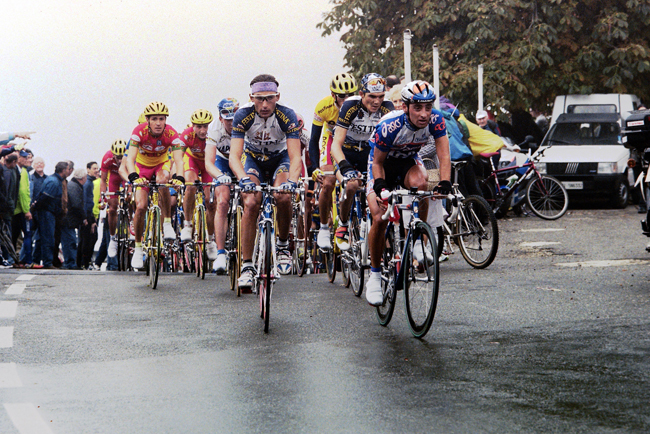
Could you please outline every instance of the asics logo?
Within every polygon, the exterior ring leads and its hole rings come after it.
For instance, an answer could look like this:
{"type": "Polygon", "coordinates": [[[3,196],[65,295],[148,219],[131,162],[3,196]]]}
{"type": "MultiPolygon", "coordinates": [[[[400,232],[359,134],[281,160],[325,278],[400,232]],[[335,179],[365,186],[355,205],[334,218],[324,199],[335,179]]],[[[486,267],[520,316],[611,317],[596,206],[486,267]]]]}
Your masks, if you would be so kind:
{"type": "Polygon", "coordinates": [[[395,119],[393,122],[389,123],[384,123],[382,126],[382,135],[385,136],[389,133],[391,133],[395,131],[401,127],[402,125],[399,119],[395,119]]]}

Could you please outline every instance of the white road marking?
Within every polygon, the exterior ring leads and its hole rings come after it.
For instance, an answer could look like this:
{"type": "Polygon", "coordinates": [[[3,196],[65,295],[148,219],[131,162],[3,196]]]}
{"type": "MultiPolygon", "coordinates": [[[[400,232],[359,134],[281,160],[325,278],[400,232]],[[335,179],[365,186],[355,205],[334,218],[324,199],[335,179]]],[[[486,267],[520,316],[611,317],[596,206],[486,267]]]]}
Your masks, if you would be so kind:
{"type": "Polygon", "coordinates": [[[13,346],[13,337],[14,327],[12,326],[9,326],[5,327],[0,327],[0,348],[9,348],[13,346]]]}
{"type": "Polygon", "coordinates": [[[589,261],[580,262],[560,263],[556,263],[555,266],[566,267],[603,267],[616,266],[639,265],[645,265],[649,263],[649,260],[625,259],[621,260],[611,260],[589,261]]]}
{"type": "Polygon", "coordinates": [[[27,281],[31,280],[36,276],[32,274],[28,274],[30,275],[19,275],[17,279],[15,280],[20,281],[27,281]]]}
{"type": "Polygon", "coordinates": [[[17,372],[15,363],[0,363],[0,388],[18,387],[22,387],[22,383],[19,377],[17,372]]]}
{"type": "Polygon", "coordinates": [[[8,287],[5,293],[5,295],[19,295],[23,293],[23,292],[26,288],[26,284],[22,283],[14,283],[8,287]]]}
{"type": "Polygon", "coordinates": [[[522,247],[535,248],[544,247],[552,245],[557,245],[562,243],[558,242],[524,242],[519,244],[522,247]]]}
{"type": "Polygon", "coordinates": [[[522,229],[518,232],[550,232],[565,231],[565,229],[563,228],[541,228],[539,229],[522,229]]]}
{"type": "Polygon", "coordinates": [[[18,301],[0,301],[0,318],[15,318],[18,305],[18,301]]]}
{"type": "Polygon", "coordinates": [[[557,288],[547,287],[537,287],[537,289],[545,290],[548,291],[557,292],[561,292],[562,290],[557,288]]]}
{"type": "Polygon", "coordinates": [[[52,434],[52,431],[39,414],[37,409],[32,403],[5,403],[4,406],[9,416],[17,430],[22,434],[52,434]]]}

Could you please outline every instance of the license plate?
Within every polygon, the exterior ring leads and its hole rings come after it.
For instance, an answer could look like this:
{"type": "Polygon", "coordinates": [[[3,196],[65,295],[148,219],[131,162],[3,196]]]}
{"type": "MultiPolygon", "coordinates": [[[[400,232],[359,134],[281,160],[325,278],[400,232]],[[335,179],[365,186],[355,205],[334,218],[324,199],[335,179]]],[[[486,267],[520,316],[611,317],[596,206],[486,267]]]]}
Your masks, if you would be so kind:
{"type": "Polygon", "coordinates": [[[640,126],[644,126],[644,121],[642,120],[638,121],[631,121],[627,122],[627,126],[629,127],[640,126]]]}
{"type": "Polygon", "coordinates": [[[583,182],[581,181],[567,182],[563,181],[562,183],[567,190],[579,190],[583,189],[583,182]]]}

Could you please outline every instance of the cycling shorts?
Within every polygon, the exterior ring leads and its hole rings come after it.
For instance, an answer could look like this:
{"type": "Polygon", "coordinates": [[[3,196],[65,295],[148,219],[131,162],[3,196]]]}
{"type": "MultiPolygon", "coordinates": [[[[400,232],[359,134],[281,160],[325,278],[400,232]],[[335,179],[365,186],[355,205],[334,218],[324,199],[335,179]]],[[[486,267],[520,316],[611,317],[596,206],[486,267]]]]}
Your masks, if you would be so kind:
{"type": "Polygon", "coordinates": [[[235,176],[230,167],[228,159],[217,155],[215,160],[215,164],[216,168],[220,170],[223,174],[225,174],[229,176],[233,179],[235,179],[235,176]]]}
{"type": "Polygon", "coordinates": [[[155,180],[156,174],[163,170],[169,172],[171,168],[171,162],[168,158],[164,161],[154,166],[146,166],[136,161],[135,165],[136,169],[136,173],[142,178],[149,180],[155,180]]]}
{"type": "MultiPolygon", "coordinates": [[[[344,148],[343,149],[343,153],[347,161],[358,171],[364,174],[368,169],[370,149],[368,148],[364,149],[361,151],[354,151],[344,148]]],[[[335,168],[338,172],[338,163],[335,168]]]]}
{"type": "Polygon", "coordinates": [[[247,151],[244,152],[244,169],[247,175],[254,176],[262,183],[268,183],[272,184],[280,173],[289,172],[290,164],[290,159],[287,151],[285,150],[278,155],[270,159],[263,161],[257,159],[247,151]]]}
{"type": "Polygon", "coordinates": [[[107,176],[108,192],[119,192],[120,188],[122,187],[124,183],[122,178],[119,175],[119,174],[112,171],[109,171],[107,176]]]}
{"type": "Polygon", "coordinates": [[[184,172],[191,171],[196,173],[200,178],[201,182],[206,183],[210,183],[213,179],[211,175],[206,171],[205,167],[205,163],[204,159],[198,159],[189,155],[188,153],[185,153],[183,157],[184,167],[184,172]]]}
{"type": "MultiPolygon", "coordinates": [[[[419,155],[413,158],[387,158],[384,163],[385,179],[389,189],[393,190],[398,187],[402,187],[406,188],[404,184],[405,179],[408,172],[412,167],[417,165],[424,167],[422,160],[419,155]]],[[[373,188],[374,184],[374,178],[372,172],[372,160],[370,159],[367,166],[368,174],[368,181],[366,185],[366,195],[370,194],[370,192],[374,192],[373,188]]]]}

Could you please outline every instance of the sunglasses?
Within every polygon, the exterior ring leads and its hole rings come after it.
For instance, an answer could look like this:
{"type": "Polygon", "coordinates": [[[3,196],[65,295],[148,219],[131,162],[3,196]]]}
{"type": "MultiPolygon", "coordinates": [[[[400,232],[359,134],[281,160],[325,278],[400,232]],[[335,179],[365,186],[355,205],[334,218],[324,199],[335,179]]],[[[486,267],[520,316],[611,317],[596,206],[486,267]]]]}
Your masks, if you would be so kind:
{"type": "Polygon", "coordinates": [[[223,109],[225,110],[221,110],[220,113],[222,117],[229,116],[234,114],[236,110],[231,110],[223,109]]]}
{"type": "Polygon", "coordinates": [[[355,94],[356,93],[341,94],[335,93],[336,97],[343,99],[354,96],[355,94]]]}
{"type": "Polygon", "coordinates": [[[371,86],[380,85],[386,85],[386,81],[382,78],[375,78],[368,81],[367,85],[371,86]]]}
{"type": "Polygon", "coordinates": [[[273,93],[275,94],[259,95],[250,95],[251,99],[256,101],[257,102],[262,102],[271,101],[276,98],[279,94],[280,93],[273,93]]]}

